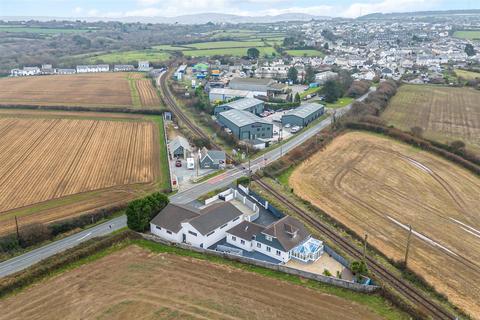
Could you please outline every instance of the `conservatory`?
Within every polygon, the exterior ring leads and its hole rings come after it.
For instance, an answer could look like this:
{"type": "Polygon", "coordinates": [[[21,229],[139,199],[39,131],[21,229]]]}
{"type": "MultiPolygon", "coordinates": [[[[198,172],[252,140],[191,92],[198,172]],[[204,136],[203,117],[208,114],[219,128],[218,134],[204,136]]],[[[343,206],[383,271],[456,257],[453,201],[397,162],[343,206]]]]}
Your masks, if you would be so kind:
{"type": "Polygon", "coordinates": [[[323,242],[314,238],[310,237],[304,242],[291,250],[290,253],[291,257],[306,263],[311,262],[317,261],[323,253],[324,245],[323,247],[323,242]]]}

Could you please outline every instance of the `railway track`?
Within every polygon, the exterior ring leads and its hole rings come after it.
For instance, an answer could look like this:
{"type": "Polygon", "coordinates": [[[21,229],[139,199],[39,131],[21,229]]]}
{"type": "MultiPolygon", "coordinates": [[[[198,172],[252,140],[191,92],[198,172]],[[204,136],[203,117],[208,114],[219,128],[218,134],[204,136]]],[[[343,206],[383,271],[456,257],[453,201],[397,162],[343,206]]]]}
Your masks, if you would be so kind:
{"type": "MultiPolygon", "coordinates": [[[[420,292],[406,281],[401,279],[383,266],[367,255],[366,260],[368,266],[371,272],[379,279],[387,283],[395,289],[402,295],[415,305],[423,312],[435,319],[458,319],[442,307],[420,292]]],[[[354,258],[360,260],[363,258],[363,253],[354,245],[342,237],[329,227],[311,216],[299,208],[286,198],[266,183],[262,181],[256,176],[255,182],[266,191],[272,195],[285,206],[296,213],[320,232],[332,241],[343,250],[354,258]]]]}
{"type": "MultiPolygon", "coordinates": [[[[366,258],[369,268],[377,278],[387,283],[395,289],[408,300],[433,319],[438,319],[442,320],[446,319],[453,320],[458,319],[441,306],[437,304],[420,292],[406,281],[401,279],[372,258],[368,256],[366,258]]],[[[363,258],[362,252],[350,242],[344,239],[332,229],[306,213],[264,182],[254,176],[258,179],[254,180],[265,190],[271,194],[278,200],[301,217],[316,229],[327,237],[348,254],[354,258],[359,260],[363,258]]],[[[210,139],[210,137],[194,124],[182,111],[177,105],[167,84],[166,78],[169,73],[165,71],[159,79],[160,90],[164,101],[170,109],[194,134],[206,139],[210,139]]],[[[213,142],[210,142],[213,147],[221,150],[221,147],[213,142]]],[[[226,156],[231,160],[230,156],[226,156]]]]}
{"type": "MultiPolygon", "coordinates": [[[[223,150],[220,146],[212,141],[210,137],[202,130],[194,124],[192,120],[188,118],[178,106],[168,86],[167,81],[168,75],[170,74],[168,70],[160,76],[159,81],[159,88],[161,92],[161,96],[165,103],[178,119],[185,124],[192,133],[202,138],[207,139],[212,147],[218,150],[223,150]]],[[[232,163],[236,163],[235,159],[233,159],[227,152],[226,155],[227,159],[232,163]]]]}

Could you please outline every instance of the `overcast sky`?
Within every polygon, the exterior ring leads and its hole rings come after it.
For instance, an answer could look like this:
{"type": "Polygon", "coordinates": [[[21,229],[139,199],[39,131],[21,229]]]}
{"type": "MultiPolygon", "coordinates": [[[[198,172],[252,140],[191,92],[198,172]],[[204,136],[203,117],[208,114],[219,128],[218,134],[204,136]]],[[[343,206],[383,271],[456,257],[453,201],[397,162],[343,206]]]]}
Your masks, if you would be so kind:
{"type": "Polygon", "coordinates": [[[48,16],[71,17],[115,17],[138,16],[174,16],[199,13],[213,12],[255,16],[268,14],[273,15],[285,13],[307,13],[316,15],[327,16],[355,17],[374,12],[397,12],[431,10],[464,9],[480,9],[480,0],[0,0],[0,16],[48,16]]]}

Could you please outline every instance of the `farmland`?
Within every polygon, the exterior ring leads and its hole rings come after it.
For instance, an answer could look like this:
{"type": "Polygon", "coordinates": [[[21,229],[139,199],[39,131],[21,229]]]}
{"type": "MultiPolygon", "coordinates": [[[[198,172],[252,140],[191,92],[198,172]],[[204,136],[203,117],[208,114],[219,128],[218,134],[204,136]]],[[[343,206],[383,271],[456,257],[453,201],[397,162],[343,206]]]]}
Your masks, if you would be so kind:
{"type": "Polygon", "coordinates": [[[62,28],[56,28],[34,27],[28,27],[20,25],[0,25],[0,32],[15,33],[30,33],[48,35],[54,34],[71,33],[78,33],[90,31],[88,29],[84,29],[62,28]]]}
{"type": "Polygon", "coordinates": [[[288,54],[292,56],[298,56],[317,57],[323,57],[326,55],[322,52],[317,50],[286,50],[287,54],[288,54]]]}
{"type": "Polygon", "coordinates": [[[480,78],[480,73],[476,72],[459,69],[456,69],[455,72],[458,77],[461,77],[467,80],[471,80],[475,79],[480,78]]]}
{"type": "Polygon", "coordinates": [[[466,30],[462,31],[455,31],[453,35],[454,37],[471,40],[476,40],[480,39],[480,30],[475,31],[475,30],[466,30]]]}
{"type": "MultiPolygon", "coordinates": [[[[151,251],[142,246],[130,245],[91,262],[43,281],[13,296],[0,300],[1,319],[51,318],[74,319],[237,319],[317,319],[320,313],[325,320],[340,317],[344,319],[383,319],[371,307],[361,303],[353,302],[341,297],[323,292],[322,289],[311,288],[245,270],[223,263],[219,263],[170,253],[151,251]]],[[[397,313],[395,318],[388,319],[405,319],[397,313]]],[[[358,299],[369,300],[368,296],[364,295],[358,299]]]]}
{"type": "Polygon", "coordinates": [[[49,222],[108,205],[122,203],[137,196],[163,179],[168,179],[160,168],[160,137],[158,124],[141,116],[125,117],[119,115],[63,113],[26,111],[10,115],[5,109],[0,115],[0,143],[3,147],[0,151],[0,160],[2,164],[0,168],[0,233],[12,231],[14,227],[13,216],[18,216],[22,224],[37,222],[49,222]]]}
{"type": "Polygon", "coordinates": [[[456,140],[461,140],[466,143],[467,148],[475,152],[480,152],[480,105],[478,102],[480,99],[480,92],[469,88],[458,88],[416,85],[403,85],[392,99],[386,110],[382,116],[388,123],[403,130],[409,130],[415,126],[423,128],[423,132],[424,137],[442,142],[450,142],[456,140]]]}
{"type": "Polygon", "coordinates": [[[160,102],[155,89],[149,80],[142,75],[133,77],[128,73],[110,73],[83,74],[9,78],[0,79],[0,105],[21,105],[75,107],[112,108],[134,108],[133,98],[138,95],[141,102],[137,107],[144,107],[149,108],[160,107],[160,102]],[[136,82],[131,87],[131,81],[136,82]]]}
{"type": "Polygon", "coordinates": [[[324,150],[317,153],[294,170],[289,179],[289,184],[297,195],[310,202],[359,235],[368,234],[369,243],[394,260],[401,261],[404,256],[408,225],[412,225],[414,233],[410,250],[409,267],[461,308],[475,317],[480,317],[480,284],[470,280],[478,277],[480,269],[480,223],[478,216],[480,181],[478,177],[448,161],[431,154],[380,136],[358,132],[351,132],[338,137],[324,150]]]}

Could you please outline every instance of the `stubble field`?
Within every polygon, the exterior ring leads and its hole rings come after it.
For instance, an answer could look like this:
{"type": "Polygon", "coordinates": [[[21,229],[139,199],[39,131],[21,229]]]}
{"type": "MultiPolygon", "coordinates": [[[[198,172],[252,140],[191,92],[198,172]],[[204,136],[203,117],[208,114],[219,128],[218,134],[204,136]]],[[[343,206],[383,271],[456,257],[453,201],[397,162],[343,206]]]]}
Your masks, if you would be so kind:
{"type": "Polygon", "coordinates": [[[368,234],[370,243],[389,257],[399,261],[403,261],[406,244],[408,225],[412,225],[414,232],[410,253],[409,266],[453,302],[476,318],[480,318],[480,285],[476,280],[480,275],[480,200],[479,196],[480,179],[469,172],[452,163],[425,152],[383,137],[361,132],[351,132],[336,138],[324,151],[320,151],[293,171],[288,183],[300,197],[307,200],[361,236],[368,234]]]}
{"type": "Polygon", "coordinates": [[[39,283],[15,295],[0,301],[0,319],[180,319],[344,319],[380,319],[382,318],[364,306],[348,300],[293,284],[229,266],[202,260],[165,253],[154,253],[136,246],[130,246],[98,260],[39,283]]]}
{"type": "Polygon", "coordinates": [[[115,72],[97,73],[65,75],[19,77],[0,79],[0,105],[49,106],[103,108],[128,108],[145,107],[149,108],[160,107],[160,101],[156,91],[149,79],[144,78],[144,74],[115,72]],[[140,100],[138,106],[134,101],[136,97],[140,100]]]}
{"type": "Polygon", "coordinates": [[[109,203],[112,204],[130,199],[135,196],[135,190],[155,182],[159,175],[159,129],[154,122],[140,119],[90,118],[56,118],[50,114],[37,114],[22,113],[17,116],[3,114],[0,118],[0,202],[0,233],[11,231],[14,227],[14,215],[18,215],[22,224],[34,222],[49,222],[69,216],[75,206],[77,213],[109,203]],[[58,201],[51,205],[52,200],[58,201]]]}
{"type": "Polygon", "coordinates": [[[468,88],[459,88],[419,85],[402,85],[381,117],[389,123],[403,130],[409,130],[413,127],[420,127],[424,129],[424,137],[442,142],[451,142],[455,140],[461,140],[465,142],[468,148],[477,153],[480,153],[480,91],[468,88]]]}

